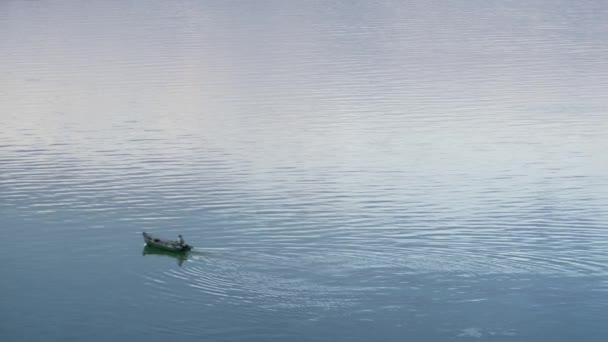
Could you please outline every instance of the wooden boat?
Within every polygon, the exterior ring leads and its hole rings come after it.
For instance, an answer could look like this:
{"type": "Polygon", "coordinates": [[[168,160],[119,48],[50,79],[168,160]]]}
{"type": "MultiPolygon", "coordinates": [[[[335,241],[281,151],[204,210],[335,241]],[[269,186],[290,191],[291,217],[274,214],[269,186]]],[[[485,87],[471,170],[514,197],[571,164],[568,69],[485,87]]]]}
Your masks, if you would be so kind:
{"type": "Polygon", "coordinates": [[[144,240],[148,246],[150,246],[169,251],[176,252],[185,252],[190,250],[193,248],[187,244],[181,244],[177,241],[161,239],[153,236],[149,233],[143,232],[143,236],[144,240]]]}

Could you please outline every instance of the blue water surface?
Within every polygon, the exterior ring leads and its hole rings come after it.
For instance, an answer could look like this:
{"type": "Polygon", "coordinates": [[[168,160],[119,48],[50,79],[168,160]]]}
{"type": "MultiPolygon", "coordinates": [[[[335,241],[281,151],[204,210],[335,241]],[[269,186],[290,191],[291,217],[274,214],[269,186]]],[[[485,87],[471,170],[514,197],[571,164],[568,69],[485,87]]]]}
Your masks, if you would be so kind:
{"type": "Polygon", "coordinates": [[[570,1],[337,1],[139,1],[6,1],[0,1],[0,231],[4,240],[0,253],[0,340],[5,341],[552,341],[608,341],[608,96],[608,2],[596,0],[570,1]],[[143,247],[142,230],[173,239],[182,234],[195,250],[182,256],[143,247]]]}

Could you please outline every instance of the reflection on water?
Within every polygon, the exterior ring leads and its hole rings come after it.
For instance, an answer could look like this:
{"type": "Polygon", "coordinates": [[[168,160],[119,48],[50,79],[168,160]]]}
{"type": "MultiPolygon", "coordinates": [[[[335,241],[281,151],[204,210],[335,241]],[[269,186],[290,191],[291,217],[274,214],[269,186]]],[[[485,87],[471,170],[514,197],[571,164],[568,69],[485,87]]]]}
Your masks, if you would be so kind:
{"type": "Polygon", "coordinates": [[[146,245],[142,251],[142,255],[155,255],[164,256],[176,259],[179,266],[181,267],[184,261],[186,261],[190,252],[172,252],[146,245]]]}
{"type": "Polygon", "coordinates": [[[608,335],[604,317],[608,299],[608,122],[606,118],[608,79],[608,2],[596,0],[568,1],[255,1],[40,1],[0,1],[0,122],[0,228],[8,241],[0,251],[4,274],[0,286],[0,333],[5,341],[121,341],[134,339],[196,341],[327,341],[444,341],[473,339],[483,341],[605,341],[608,335]],[[185,255],[141,247],[141,231],[159,232],[161,236],[183,235],[196,249],[185,255]]]}

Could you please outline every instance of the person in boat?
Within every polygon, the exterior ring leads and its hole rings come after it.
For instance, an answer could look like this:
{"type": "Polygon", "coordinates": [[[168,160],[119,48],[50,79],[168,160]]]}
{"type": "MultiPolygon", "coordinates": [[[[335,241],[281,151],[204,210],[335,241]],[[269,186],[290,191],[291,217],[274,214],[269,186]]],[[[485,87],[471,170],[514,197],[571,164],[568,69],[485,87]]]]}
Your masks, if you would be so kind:
{"type": "Polygon", "coordinates": [[[179,237],[178,242],[180,246],[184,246],[185,244],[185,242],[181,234],[177,236],[179,237]]]}

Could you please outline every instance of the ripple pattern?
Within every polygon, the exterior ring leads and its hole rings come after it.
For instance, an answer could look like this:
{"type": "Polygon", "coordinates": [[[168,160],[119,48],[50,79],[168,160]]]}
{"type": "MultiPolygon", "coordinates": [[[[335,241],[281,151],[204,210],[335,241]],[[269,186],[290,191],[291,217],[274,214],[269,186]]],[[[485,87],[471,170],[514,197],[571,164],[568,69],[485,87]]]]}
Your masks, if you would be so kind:
{"type": "Polygon", "coordinates": [[[141,336],[172,336],[171,320],[191,340],[294,340],[314,326],[323,338],[336,331],[356,331],[357,335],[335,340],[372,340],[372,328],[410,340],[444,340],[492,335],[540,342],[548,330],[573,340],[588,340],[553,323],[564,321],[582,323],[603,340],[608,334],[598,320],[606,303],[608,268],[608,119],[607,5],[597,0],[511,2],[447,1],[234,1],[42,1],[1,1],[0,10],[0,230],[13,242],[0,250],[8,281],[0,282],[0,292],[11,300],[0,316],[0,330],[27,340],[81,340],[94,335],[105,340],[141,336]],[[141,251],[141,230],[169,237],[182,233],[197,249],[184,257],[141,251]],[[533,328],[495,325],[519,320],[521,312],[548,318],[533,328]],[[114,314],[125,306],[131,314],[118,324],[114,314]],[[152,302],[175,316],[152,315],[152,302]],[[470,319],[488,316],[485,326],[470,325],[470,319]],[[96,309],[81,318],[81,301],[96,309]],[[69,324],[47,308],[60,308],[69,324]],[[134,330],[107,329],[118,325],[132,326],[134,330]],[[208,317],[232,317],[229,323],[208,317]],[[591,301],[581,293],[599,294],[591,301]]]}

